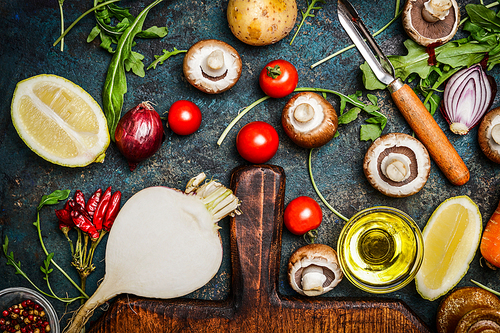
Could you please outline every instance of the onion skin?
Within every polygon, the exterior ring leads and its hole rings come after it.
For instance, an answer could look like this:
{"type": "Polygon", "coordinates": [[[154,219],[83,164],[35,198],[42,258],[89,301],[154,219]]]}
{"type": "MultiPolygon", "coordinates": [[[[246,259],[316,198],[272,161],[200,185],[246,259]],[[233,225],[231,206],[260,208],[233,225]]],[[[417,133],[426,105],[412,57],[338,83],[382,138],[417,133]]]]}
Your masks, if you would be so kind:
{"type": "Polygon", "coordinates": [[[496,83],[492,77],[488,76],[481,65],[477,64],[468,68],[463,69],[454,74],[448,81],[446,85],[440,110],[446,120],[450,125],[450,129],[454,134],[464,135],[479,123],[492,104],[496,93],[497,88],[496,83]]]}
{"type": "Polygon", "coordinates": [[[129,110],[119,121],[115,132],[115,141],[119,150],[125,157],[129,165],[130,170],[134,171],[138,163],[150,157],[160,148],[165,136],[162,122],[159,115],[154,109],[149,102],[144,102],[129,110]]]}

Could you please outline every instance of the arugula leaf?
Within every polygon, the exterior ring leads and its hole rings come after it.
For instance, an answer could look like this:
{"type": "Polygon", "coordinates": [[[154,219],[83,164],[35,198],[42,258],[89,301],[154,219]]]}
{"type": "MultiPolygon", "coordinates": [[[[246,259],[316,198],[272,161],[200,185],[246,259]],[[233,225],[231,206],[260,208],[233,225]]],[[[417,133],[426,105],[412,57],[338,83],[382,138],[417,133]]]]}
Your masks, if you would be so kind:
{"type": "Polygon", "coordinates": [[[126,71],[131,71],[135,74],[140,77],[145,77],[144,64],[142,61],[145,57],[143,55],[137,52],[132,51],[127,59],[125,59],[124,64],[126,71]]]}
{"type": "Polygon", "coordinates": [[[157,64],[158,65],[162,65],[164,61],[165,61],[172,56],[181,53],[185,53],[188,51],[186,50],[177,50],[174,46],[174,51],[169,52],[164,49],[163,51],[163,55],[156,55],[154,56],[156,60],[151,63],[147,68],[147,70],[152,69],[150,68],[156,69],[157,64]]]}
{"type": "Polygon", "coordinates": [[[468,15],[471,20],[471,22],[483,27],[487,30],[491,32],[500,32],[500,17],[491,9],[487,8],[483,5],[475,4],[469,4],[465,6],[468,15]]]}
{"type": "Polygon", "coordinates": [[[372,140],[373,141],[379,137],[381,137],[380,136],[382,132],[381,128],[375,124],[369,124],[365,125],[362,125],[360,129],[360,140],[364,141],[368,141],[372,140]]]}
{"type": "Polygon", "coordinates": [[[53,205],[59,203],[59,201],[67,199],[69,195],[70,191],[71,190],[57,190],[48,195],[43,195],[39,204],[36,211],[40,211],[41,208],[46,205],[53,205]]]}
{"type": "Polygon", "coordinates": [[[119,40],[114,54],[108,69],[103,91],[103,108],[107,121],[110,134],[113,141],[117,124],[120,118],[124,100],[124,96],[127,91],[127,85],[125,71],[125,63],[132,55],[132,48],[135,36],[141,31],[147,15],[151,9],[164,0],[156,0],[140,12],[136,19],[130,25],[121,36],[119,40]]]}
{"type": "Polygon", "coordinates": [[[347,124],[357,119],[358,116],[361,111],[362,110],[358,107],[353,107],[346,112],[342,114],[338,117],[338,123],[339,125],[343,124],[347,124]]]}
{"type": "Polygon", "coordinates": [[[305,21],[308,17],[314,17],[316,16],[310,12],[314,10],[319,10],[323,8],[319,6],[316,6],[316,3],[326,3],[326,1],[324,0],[312,0],[310,3],[309,0],[306,0],[307,4],[307,8],[305,12],[301,10],[302,19],[290,43],[291,46],[298,33],[305,21]]]}

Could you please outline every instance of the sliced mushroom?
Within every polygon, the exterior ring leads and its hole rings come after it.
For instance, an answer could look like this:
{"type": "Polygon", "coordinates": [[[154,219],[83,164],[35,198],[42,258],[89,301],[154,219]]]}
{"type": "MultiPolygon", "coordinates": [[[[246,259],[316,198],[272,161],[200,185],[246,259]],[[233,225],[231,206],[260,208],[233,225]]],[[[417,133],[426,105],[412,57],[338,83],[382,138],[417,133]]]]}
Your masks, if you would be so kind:
{"type": "Polygon", "coordinates": [[[439,305],[436,317],[436,325],[438,333],[453,333],[461,320],[467,313],[475,309],[481,308],[494,309],[500,309],[500,300],[493,293],[478,287],[462,287],[456,289],[450,293],[443,299],[439,305]]]}
{"type": "Polygon", "coordinates": [[[323,244],[310,244],[297,249],[291,256],[288,263],[288,277],[291,287],[300,294],[306,296],[317,296],[325,293],[333,289],[342,280],[343,274],[337,259],[337,252],[332,248],[323,244]]]}
{"type": "Polygon", "coordinates": [[[282,112],[282,125],[286,134],[289,136],[294,143],[301,147],[308,148],[316,148],[322,146],[331,140],[334,136],[337,130],[338,124],[338,119],[334,108],[328,101],[318,94],[311,92],[302,92],[293,96],[286,104],[282,112]]]}
{"type": "Polygon", "coordinates": [[[404,29],[411,39],[423,46],[430,46],[435,47],[445,43],[452,39],[457,32],[460,21],[460,12],[458,4],[455,0],[408,0],[403,9],[402,21],[404,29]]]}
{"type": "Polygon", "coordinates": [[[478,131],[478,141],[481,149],[486,156],[492,161],[496,163],[500,164],[500,107],[497,107],[486,114],[480,124],[478,131]]]}
{"type": "Polygon", "coordinates": [[[406,197],[417,193],[425,185],[430,173],[430,160],[428,152],[421,142],[409,135],[401,133],[391,133],[380,137],[374,141],[365,155],[363,166],[365,175],[372,186],[387,196],[396,197],[406,197]]]}
{"type": "Polygon", "coordinates": [[[209,94],[217,94],[225,91],[234,86],[241,76],[242,62],[238,52],[232,47],[226,43],[218,40],[211,39],[200,41],[193,45],[188,51],[184,59],[183,68],[184,74],[188,82],[199,90],[209,94]]]}

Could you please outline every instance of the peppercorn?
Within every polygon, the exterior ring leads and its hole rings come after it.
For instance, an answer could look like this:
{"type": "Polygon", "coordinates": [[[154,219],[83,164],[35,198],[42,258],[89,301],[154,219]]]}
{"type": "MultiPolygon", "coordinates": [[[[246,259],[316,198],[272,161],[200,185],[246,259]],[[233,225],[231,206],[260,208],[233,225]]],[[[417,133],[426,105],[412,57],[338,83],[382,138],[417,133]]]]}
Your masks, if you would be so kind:
{"type": "Polygon", "coordinates": [[[47,320],[46,313],[43,307],[31,300],[27,299],[18,304],[13,305],[6,310],[2,310],[2,318],[0,318],[0,332],[15,333],[32,333],[36,332],[40,333],[44,332],[47,333],[51,331],[49,323],[47,320]]]}

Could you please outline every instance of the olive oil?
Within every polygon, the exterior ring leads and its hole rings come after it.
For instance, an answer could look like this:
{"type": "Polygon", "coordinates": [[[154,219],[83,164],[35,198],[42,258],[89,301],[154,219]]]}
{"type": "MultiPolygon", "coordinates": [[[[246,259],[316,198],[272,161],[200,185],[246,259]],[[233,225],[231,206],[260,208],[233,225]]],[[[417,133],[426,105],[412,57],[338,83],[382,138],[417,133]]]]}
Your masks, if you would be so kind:
{"type": "Polygon", "coordinates": [[[420,230],[407,215],[399,211],[385,207],[375,207],[376,209],[360,212],[348,222],[341,234],[338,250],[342,267],[350,281],[365,290],[373,292],[386,292],[396,290],[407,284],[413,277],[420,266],[423,255],[420,230]]]}

